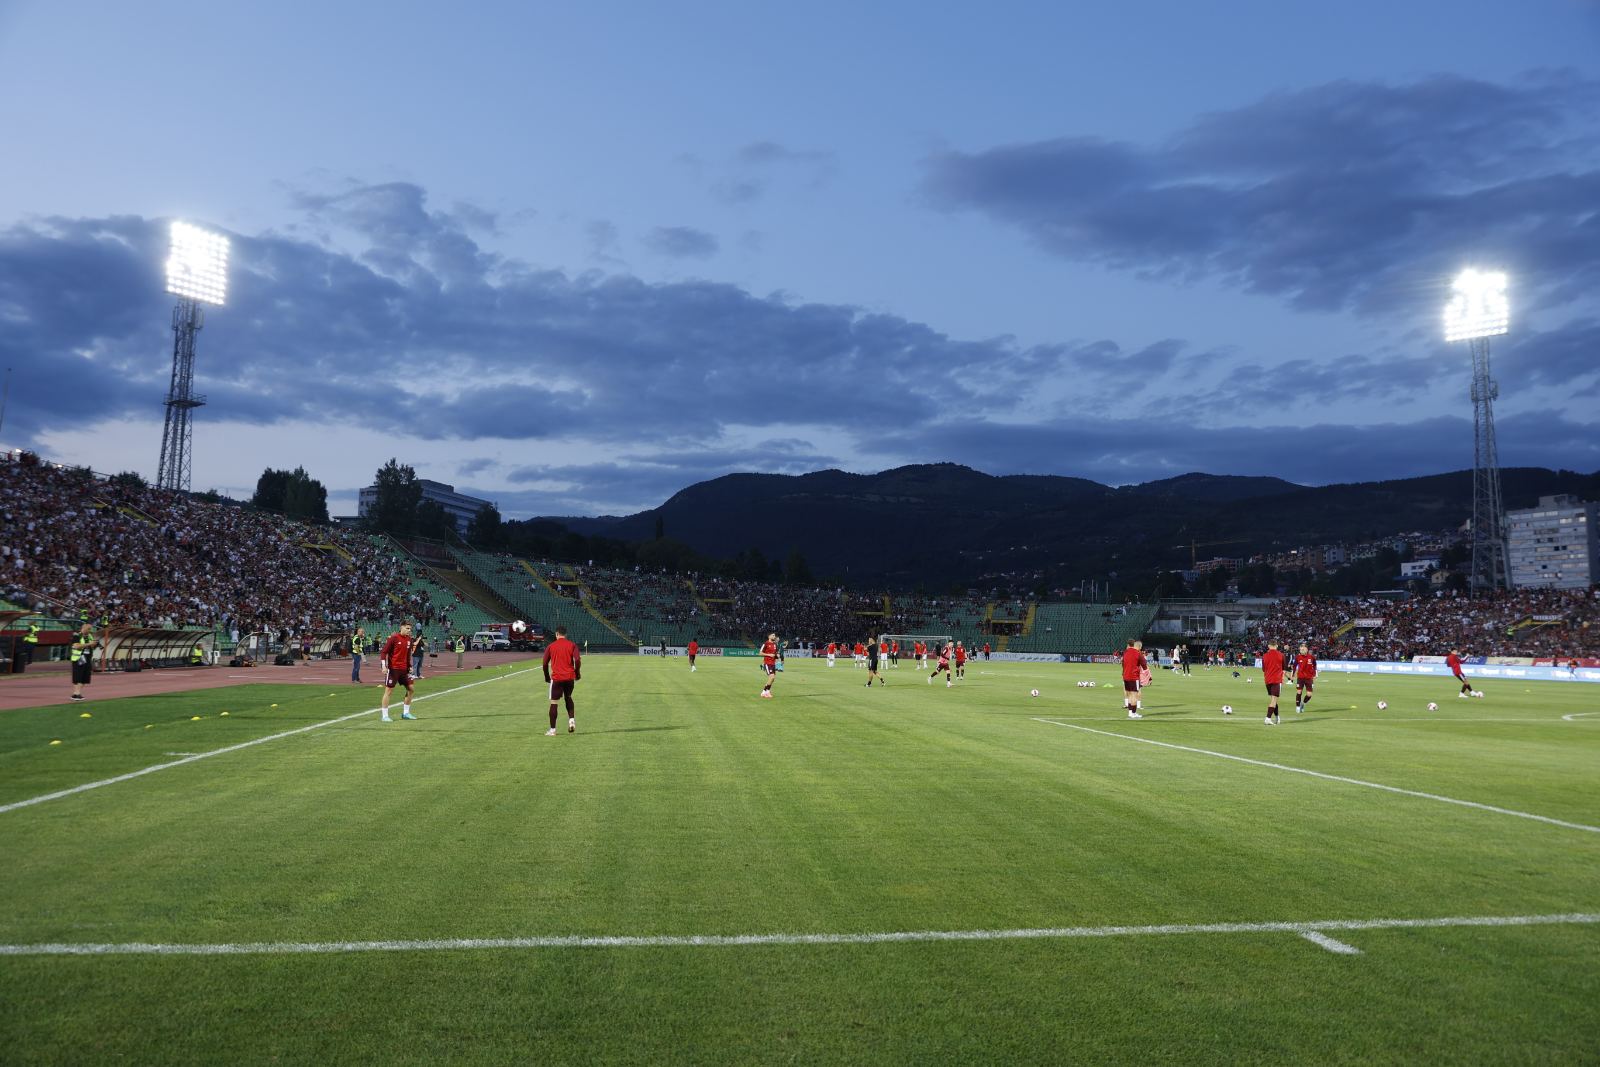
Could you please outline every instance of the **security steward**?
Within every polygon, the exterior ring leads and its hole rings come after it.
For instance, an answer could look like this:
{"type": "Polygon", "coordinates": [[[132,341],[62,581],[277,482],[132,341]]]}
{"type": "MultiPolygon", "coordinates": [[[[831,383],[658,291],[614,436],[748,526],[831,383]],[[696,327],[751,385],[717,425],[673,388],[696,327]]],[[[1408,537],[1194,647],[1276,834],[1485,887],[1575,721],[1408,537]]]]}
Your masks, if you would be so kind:
{"type": "Polygon", "coordinates": [[[93,654],[98,642],[93,629],[85,622],[77,632],[70,647],[71,673],[73,690],[71,700],[83,700],[83,687],[91,683],[92,675],[93,654]]]}

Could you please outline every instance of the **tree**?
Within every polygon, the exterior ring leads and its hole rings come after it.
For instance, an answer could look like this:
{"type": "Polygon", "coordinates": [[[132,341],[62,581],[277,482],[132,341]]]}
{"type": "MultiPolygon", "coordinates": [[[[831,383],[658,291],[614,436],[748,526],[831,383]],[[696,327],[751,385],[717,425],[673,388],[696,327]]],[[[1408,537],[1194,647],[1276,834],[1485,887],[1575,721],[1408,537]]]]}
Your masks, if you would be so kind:
{"type": "Polygon", "coordinates": [[[397,536],[409,536],[417,532],[418,508],[422,500],[422,488],[416,477],[414,468],[409,465],[401,465],[392,457],[386,464],[377,471],[375,482],[375,497],[365,518],[371,529],[397,536]]]}
{"type": "Polygon", "coordinates": [[[298,467],[293,471],[266,469],[259,478],[251,503],[258,507],[296,518],[325,523],[329,520],[326,503],[327,491],[321,482],[310,477],[303,467],[298,467]]]}
{"type": "Polygon", "coordinates": [[[466,533],[467,540],[481,547],[491,549],[500,547],[505,543],[506,535],[501,516],[496,505],[491,502],[485,504],[469,522],[466,533]]]}
{"type": "Polygon", "coordinates": [[[114,485],[127,488],[138,489],[143,489],[147,487],[145,479],[135,471],[123,471],[110,477],[109,482],[114,485]]]}
{"type": "Polygon", "coordinates": [[[415,514],[415,529],[418,536],[439,540],[452,540],[456,538],[458,530],[455,520],[437,500],[424,500],[417,506],[415,514]]]}
{"type": "Polygon", "coordinates": [[[784,580],[790,584],[799,585],[814,585],[814,579],[805,556],[796,548],[790,553],[784,566],[784,580]]]}

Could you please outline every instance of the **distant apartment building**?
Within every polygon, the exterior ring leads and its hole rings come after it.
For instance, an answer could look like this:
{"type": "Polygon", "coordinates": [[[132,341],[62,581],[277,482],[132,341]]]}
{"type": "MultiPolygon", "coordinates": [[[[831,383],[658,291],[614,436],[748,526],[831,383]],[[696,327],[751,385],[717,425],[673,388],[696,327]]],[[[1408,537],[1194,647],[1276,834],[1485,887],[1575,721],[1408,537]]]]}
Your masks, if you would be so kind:
{"type": "MultiPolygon", "coordinates": [[[[489,505],[490,501],[457,493],[454,486],[426,479],[418,479],[424,501],[432,500],[438,502],[455,522],[458,533],[465,534],[468,525],[483,507],[489,505]]],[[[360,489],[358,496],[358,516],[365,518],[376,501],[378,492],[377,485],[360,489]]]]}
{"type": "Polygon", "coordinates": [[[1509,581],[1513,588],[1585,589],[1595,582],[1600,574],[1600,531],[1596,527],[1600,504],[1583,502],[1570,495],[1543,496],[1536,507],[1507,513],[1509,581]]]}
{"type": "Polygon", "coordinates": [[[1440,564],[1439,558],[1426,558],[1400,563],[1400,577],[1405,580],[1419,579],[1426,577],[1429,570],[1438,568],[1440,564]]]}

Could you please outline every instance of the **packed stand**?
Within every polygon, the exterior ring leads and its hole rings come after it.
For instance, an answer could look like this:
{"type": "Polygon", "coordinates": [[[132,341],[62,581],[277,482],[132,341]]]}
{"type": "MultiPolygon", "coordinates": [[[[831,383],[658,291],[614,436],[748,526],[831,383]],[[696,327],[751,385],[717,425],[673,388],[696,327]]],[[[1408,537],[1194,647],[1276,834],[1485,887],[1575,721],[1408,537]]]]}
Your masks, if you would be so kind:
{"type": "Polygon", "coordinates": [[[1595,590],[1517,590],[1478,598],[1456,597],[1418,598],[1402,601],[1365,597],[1343,599],[1310,597],[1280,600],[1261,627],[1263,637],[1294,643],[1307,639],[1342,658],[1381,661],[1404,661],[1418,655],[1442,655],[1457,647],[1466,655],[1589,658],[1600,656],[1600,603],[1595,590]],[[1352,626],[1336,639],[1331,636],[1342,627],[1358,620],[1383,620],[1380,626],[1352,626]]]}

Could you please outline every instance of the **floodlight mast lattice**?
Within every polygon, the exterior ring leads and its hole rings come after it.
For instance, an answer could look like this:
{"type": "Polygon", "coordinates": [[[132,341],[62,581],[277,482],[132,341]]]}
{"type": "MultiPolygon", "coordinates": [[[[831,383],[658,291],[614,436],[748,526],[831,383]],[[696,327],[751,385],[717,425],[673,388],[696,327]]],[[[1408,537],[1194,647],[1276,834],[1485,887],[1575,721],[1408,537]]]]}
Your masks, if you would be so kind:
{"type": "Polygon", "coordinates": [[[196,333],[205,326],[203,304],[223,305],[226,295],[226,273],[229,239],[182,222],[173,222],[171,229],[171,249],[167,265],[167,292],[181,297],[171,316],[174,341],[171,381],[165,402],[166,412],[157,482],[159,488],[189,491],[192,465],[192,409],[205,405],[205,397],[192,392],[196,333]]]}
{"type": "Polygon", "coordinates": [[[1469,343],[1473,368],[1471,395],[1474,407],[1474,454],[1470,589],[1474,596],[1508,587],[1507,547],[1499,465],[1493,417],[1493,401],[1498,398],[1498,386],[1490,372],[1490,337],[1507,334],[1509,326],[1508,278],[1504,273],[1466,269],[1453,282],[1453,295],[1444,312],[1445,341],[1469,343]]]}

